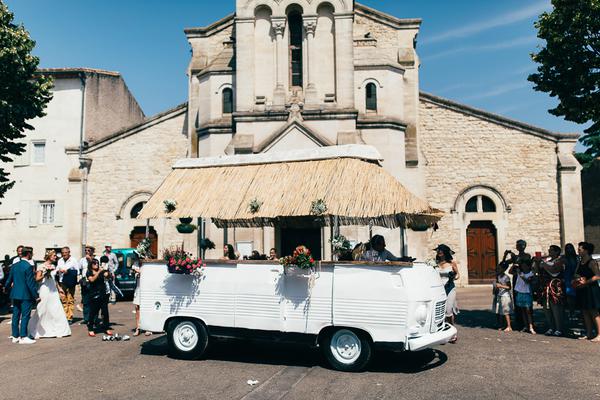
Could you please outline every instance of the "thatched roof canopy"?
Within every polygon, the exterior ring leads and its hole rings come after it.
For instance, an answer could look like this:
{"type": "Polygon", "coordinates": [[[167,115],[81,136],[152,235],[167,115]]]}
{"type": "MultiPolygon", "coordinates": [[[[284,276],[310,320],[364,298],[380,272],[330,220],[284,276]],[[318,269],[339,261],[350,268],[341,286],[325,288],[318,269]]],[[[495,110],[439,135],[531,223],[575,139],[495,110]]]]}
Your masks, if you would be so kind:
{"type": "Polygon", "coordinates": [[[164,217],[199,217],[210,218],[218,226],[250,227],[255,226],[272,226],[286,219],[309,217],[318,224],[331,225],[336,215],[341,225],[366,225],[370,223],[388,228],[432,225],[441,218],[442,213],[430,207],[428,203],[412,194],[379,164],[380,155],[373,147],[358,145],[344,146],[333,146],[320,149],[271,154],[232,156],[202,159],[188,159],[177,162],[172,171],[145,206],[138,218],[149,219],[164,217]],[[326,212],[317,213],[312,204],[320,199],[326,205],[326,212]],[[166,213],[164,200],[173,200],[177,203],[175,211],[166,213]],[[261,206],[253,211],[250,205],[255,200],[261,206]]]}

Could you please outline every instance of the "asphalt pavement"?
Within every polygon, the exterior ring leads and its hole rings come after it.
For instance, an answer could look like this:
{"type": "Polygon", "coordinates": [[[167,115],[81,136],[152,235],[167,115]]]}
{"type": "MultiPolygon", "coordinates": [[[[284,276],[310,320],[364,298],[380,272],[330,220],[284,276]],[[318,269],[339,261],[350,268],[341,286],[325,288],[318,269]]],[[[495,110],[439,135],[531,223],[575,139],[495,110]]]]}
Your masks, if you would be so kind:
{"type": "MultiPolygon", "coordinates": [[[[568,338],[554,338],[517,332],[503,333],[493,328],[495,319],[489,310],[491,303],[491,289],[487,288],[460,289],[458,296],[461,313],[458,318],[459,342],[415,353],[377,353],[373,362],[364,373],[343,373],[329,369],[318,351],[304,347],[274,344],[258,344],[242,341],[224,341],[213,344],[206,359],[198,361],[175,360],[168,357],[164,335],[140,336],[125,342],[102,342],[101,337],[89,338],[84,326],[72,325],[72,337],[57,339],[43,339],[30,346],[11,344],[7,338],[10,333],[10,315],[0,315],[0,399],[291,399],[600,399],[600,379],[597,372],[600,359],[600,345],[568,338]]],[[[116,333],[130,335],[135,322],[131,302],[122,302],[109,306],[116,333]]],[[[543,330],[543,319],[538,311],[539,329],[543,330]]]]}

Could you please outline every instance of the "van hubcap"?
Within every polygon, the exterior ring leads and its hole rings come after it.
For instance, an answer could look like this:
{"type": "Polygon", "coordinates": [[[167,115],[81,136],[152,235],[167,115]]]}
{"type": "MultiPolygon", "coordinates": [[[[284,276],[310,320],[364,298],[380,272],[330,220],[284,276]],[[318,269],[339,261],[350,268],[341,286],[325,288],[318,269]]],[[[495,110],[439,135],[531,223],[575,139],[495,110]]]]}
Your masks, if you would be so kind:
{"type": "Polygon", "coordinates": [[[178,324],[174,331],[173,337],[176,347],[180,350],[185,351],[189,351],[194,349],[198,343],[199,338],[197,328],[194,323],[186,321],[178,324]]]}
{"type": "Polygon", "coordinates": [[[330,347],[332,353],[336,360],[344,364],[352,364],[358,359],[361,353],[361,345],[360,340],[356,334],[352,331],[343,329],[336,332],[332,337],[330,347]]]}

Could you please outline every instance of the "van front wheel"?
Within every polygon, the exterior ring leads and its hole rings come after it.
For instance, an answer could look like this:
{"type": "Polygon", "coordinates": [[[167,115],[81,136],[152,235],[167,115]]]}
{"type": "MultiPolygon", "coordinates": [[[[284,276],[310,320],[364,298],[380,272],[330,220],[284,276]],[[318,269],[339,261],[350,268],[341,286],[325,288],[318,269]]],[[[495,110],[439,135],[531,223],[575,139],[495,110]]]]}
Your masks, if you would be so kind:
{"type": "Polygon", "coordinates": [[[206,328],[203,324],[193,320],[185,319],[176,319],[169,323],[167,331],[167,336],[170,355],[175,358],[186,359],[197,359],[202,357],[206,350],[208,343],[208,333],[206,328]]]}
{"type": "Polygon", "coordinates": [[[329,333],[324,339],[321,344],[325,356],[330,365],[336,370],[348,372],[355,372],[363,370],[367,366],[371,359],[372,355],[371,343],[368,337],[363,333],[347,329],[339,329],[329,333]]]}

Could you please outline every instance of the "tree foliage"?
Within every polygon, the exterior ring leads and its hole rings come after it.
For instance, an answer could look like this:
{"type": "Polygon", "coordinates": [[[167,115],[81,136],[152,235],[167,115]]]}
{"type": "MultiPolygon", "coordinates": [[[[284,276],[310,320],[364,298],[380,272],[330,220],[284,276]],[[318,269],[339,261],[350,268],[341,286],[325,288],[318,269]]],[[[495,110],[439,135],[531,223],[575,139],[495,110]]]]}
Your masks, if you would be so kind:
{"type": "Polygon", "coordinates": [[[582,124],[592,123],[590,127],[585,130],[581,142],[588,147],[586,153],[578,155],[579,161],[588,162],[600,156],[600,0],[552,0],[553,12],[544,12],[536,23],[538,37],[546,41],[545,46],[537,53],[532,55],[533,60],[539,64],[537,72],[529,76],[528,80],[535,84],[534,89],[548,93],[559,100],[559,106],[548,111],[552,114],[563,117],[567,120],[582,124]]]}
{"type": "Polygon", "coordinates": [[[13,23],[14,16],[8,9],[4,2],[0,0],[0,200],[14,184],[9,178],[6,166],[25,151],[25,144],[19,141],[25,137],[24,131],[34,129],[27,121],[44,115],[44,108],[51,99],[51,91],[52,83],[50,78],[36,74],[39,63],[39,59],[31,54],[35,44],[24,27],[13,23]]]}

